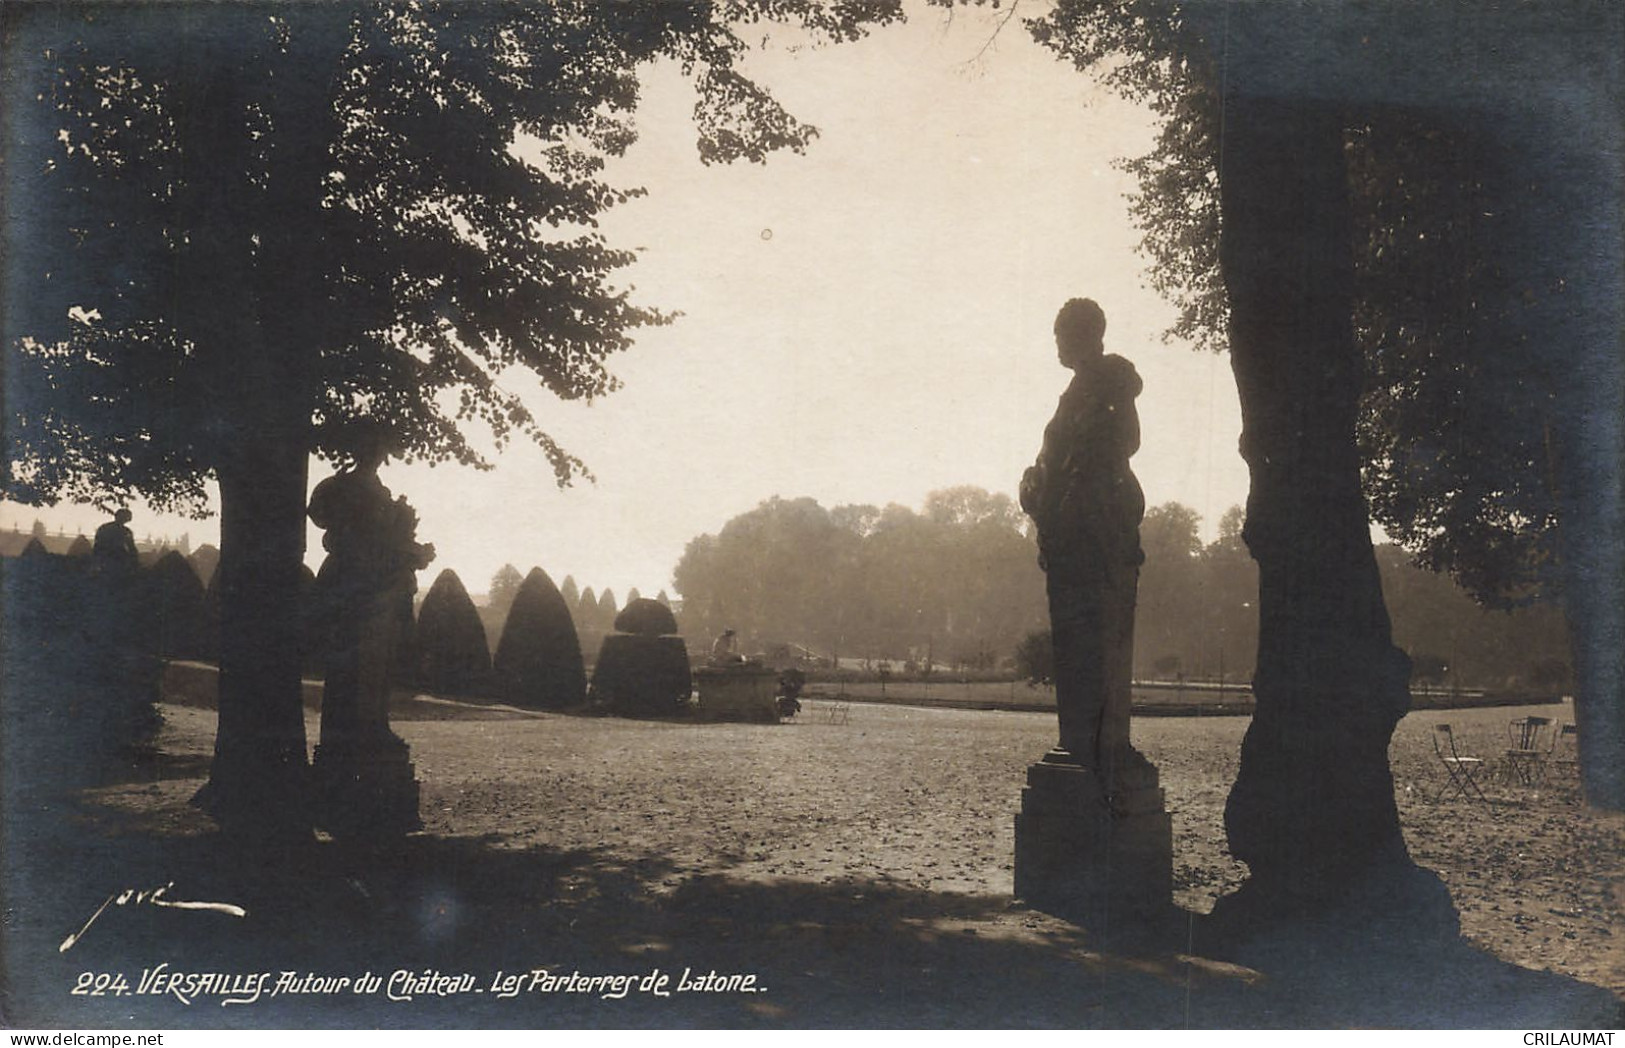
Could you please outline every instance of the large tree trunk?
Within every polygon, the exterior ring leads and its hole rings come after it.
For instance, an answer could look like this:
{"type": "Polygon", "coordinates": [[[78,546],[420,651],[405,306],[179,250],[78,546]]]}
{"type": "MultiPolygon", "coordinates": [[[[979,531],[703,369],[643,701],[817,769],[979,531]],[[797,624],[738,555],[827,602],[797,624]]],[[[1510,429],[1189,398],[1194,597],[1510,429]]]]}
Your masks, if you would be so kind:
{"type": "Polygon", "coordinates": [[[306,793],[307,750],[301,694],[301,572],[304,554],[307,453],[303,442],[268,437],[250,438],[219,470],[221,505],[221,633],[219,719],[213,768],[200,802],[227,832],[273,839],[309,837],[312,821],[306,793]]]}
{"type": "Polygon", "coordinates": [[[1231,305],[1231,351],[1244,420],[1242,451],[1252,476],[1244,538],[1259,567],[1259,641],[1255,679],[1256,713],[1242,745],[1240,770],[1225,810],[1231,852],[1248,865],[1254,892],[1312,902],[1341,894],[1350,882],[1411,869],[1398,822],[1387,750],[1392,730],[1408,708],[1409,659],[1393,645],[1362,495],[1355,425],[1361,371],[1352,329],[1352,247],[1341,119],[1330,105],[1242,98],[1227,103],[1222,165],[1222,264],[1231,305]]]}
{"type": "Polygon", "coordinates": [[[282,77],[253,80],[251,67],[233,68],[217,55],[214,83],[197,108],[198,133],[214,144],[215,176],[201,200],[221,234],[207,257],[218,272],[198,273],[200,285],[212,288],[203,325],[233,355],[220,394],[222,426],[216,471],[221,501],[219,722],[211,778],[197,800],[229,834],[273,840],[309,839],[312,825],[301,681],[303,615],[301,581],[305,549],[308,464],[312,440],[312,358],[329,339],[332,309],[320,224],[308,220],[319,209],[337,126],[330,92],[348,39],[349,9],[340,5],[302,12],[275,67],[282,77]],[[248,176],[261,167],[243,117],[252,105],[268,116],[275,130],[275,145],[263,188],[248,176]]]}

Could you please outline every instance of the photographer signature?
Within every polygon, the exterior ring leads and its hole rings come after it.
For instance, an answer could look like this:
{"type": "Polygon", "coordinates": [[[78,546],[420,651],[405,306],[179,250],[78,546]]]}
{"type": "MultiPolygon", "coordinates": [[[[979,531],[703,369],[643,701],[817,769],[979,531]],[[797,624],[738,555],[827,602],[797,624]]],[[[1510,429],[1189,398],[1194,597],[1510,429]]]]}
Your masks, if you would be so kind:
{"type": "Polygon", "coordinates": [[[90,928],[109,906],[136,906],[147,905],[163,908],[216,912],[238,917],[247,917],[247,911],[242,907],[227,903],[179,900],[168,899],[165,894],[175,886],[172,880],[161,887],[146,890],[128,889],[110,894],[79,930],[65,938],[59,947],[59,953],[65,952],[79,942],[90,928]]]}

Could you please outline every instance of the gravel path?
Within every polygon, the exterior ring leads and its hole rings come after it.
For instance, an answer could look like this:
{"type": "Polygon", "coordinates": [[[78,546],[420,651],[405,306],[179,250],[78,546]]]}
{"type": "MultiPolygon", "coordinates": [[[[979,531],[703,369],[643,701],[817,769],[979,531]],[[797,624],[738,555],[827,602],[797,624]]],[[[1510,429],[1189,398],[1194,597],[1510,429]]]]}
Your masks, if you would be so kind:
{"type": "MultiPolygon", "coordinates": [[[[422,884],[439,876],[464,909],[518,914],[484,933],[488,943],[540,939],[623,956],[740,936],[749,907],[750,955],[767,970],[795,970],[799,1008],[753,1002],[748,1012],[687,1012],[683,1023],[821,1025],[814,988],[841,1000],[867,1001],[892,982],[866,986],[860,971],[873,962],[928,980],[947,944],[981,942],[967,962],[1000,971],[1004,996],[1030,994],[1025,1012],[991,1012],[952,991],[896,1011],[842,1013],[844,1022],[864,1024],[883,1014],[910,1025],[952,1025],[966,1010],[984,1022],[1049,1025],[1178,1025],[1180,1016],[1199,1025],[1255,1024],[1252,1012],[1235,1012],[1255,978],[1186,956],[1176,972],[1129,966],[1151,995],[1055,1008],[1040,979],[1016,976],[1038,951],[1099,972],[1106,963],[1071,926],[1011,905],[1013,822],[1026,765],[1049,748],[1054,730],[1050,715],[854,704],[845,723],[833,722],[817,700],[786,725],[694,724],[577,717],[415,700],[396,719],[417,766],[425,828],[408,893],[404,873],[349,876],[366,907],[399,888],[423,905],[438,905],[422,884]],[[1197,975],[1214,983],[1214,1012],[1193,1014],[1191,988],[1197,975]],[[494,881],[473,892],[457,872],[479,867],[494,881]]],[[[1465,939],[1520,968],[1561,973],[1625,997],[1625,818],[1583,809],[1571,783],[1535,789],[1490,782],[1491,803],[1431,800],[1443,780],[1430,738],[1438,713],[1418,713],[1401,722],[1391,753],[1401,816],[1414,859],[1441,875],[1459,906],[1465,939]]],[[[1174,820],[1176,904],[1200,914],[1246,873],[1225,853],[1222,814],[1246,718],[1143,718],[1134,725],[1136,744],[1159,766],[1174,820]]],[[[85,801],[81,821],[107,837],[204,841],[209,824],[184,804],[205,770],[214,730],[213,711],[165,705],[165,769],[153,781],[104,786],[85,801]]],[[[1527,711],[1572,720],[1567,708],[1451,710],[1462,749],[1492,755],[1504,748],[1506,721],[1527,711]]],[[[375,956],[375,943],[332,944],[333,955],[375,956]]],[[[1296,1012],[1259,1013],[1257,1026],[1309,1021],[1296,1012]]],[[[661,1026],[671,1017],[630,1011],[617,1021],[661,1026]]],[[[401,949],[427,948],[421,921],[401,949]]],[[[1384,1022],[1412,1025],[1419,1017],[1403,1012],[1384,1022]]]]}

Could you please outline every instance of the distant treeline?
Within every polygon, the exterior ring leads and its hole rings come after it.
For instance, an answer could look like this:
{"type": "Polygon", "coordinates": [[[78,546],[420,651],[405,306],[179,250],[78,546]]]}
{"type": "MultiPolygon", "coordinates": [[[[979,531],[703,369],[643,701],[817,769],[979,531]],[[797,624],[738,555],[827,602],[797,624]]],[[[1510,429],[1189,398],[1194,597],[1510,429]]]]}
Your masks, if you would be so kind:
{"type": "MultiPolygon", "coordinates": [[[[674,573],[685,635],[710,637],[728,626],[738,629],[752,651],[786,645],[805,647],[827,658],[960,670],[1013,667],[1015,650],[1028,635],[1047,628],[1047,603],[1031,523],[1009,497],[973,487],[957,487],[929,494],[918,512],[903,506],[842,505],[827,510],[811,498],[773,498],[689,543],[674,573]]],[[[1136,676],[1141,679],[1244,680],[1251,676],[1257,641],[1257,570],[1241,539],[1244,511],[1235,506],[1222,517],[1216,541],[1201,543],[1199,514],[1178,502],[1149,508],[1140,531],[1146,559],[1141,575],[1136,623],[1136,676]]],[[[1508,613],[1481,608],[1447,577],[1415,567],[1400,548],[1383,544],[1377,552],[1397,644],[1411,655],[1419,680],[1469,687],[1566,687],[1570,665],[1563,619],[1557,607],[1539,604],[1508,613]]]]}
{"type": "MultiPolygon", "coordinates": [[[[810,498],[773,498],[689,543],[673,574],[680,602],[661,591],[655,599],[673,609],[695,655],[726,627],[740,631],[744,651],[807,653],[843,664],[986,672],[1014,667],[1016,651],[1029,636],[1048,627],[1044,583],[1030,522],[1008,497],[971,486],[930,493],[919,512],[902,506],[844,505],[826,509],[810,498]]],[[[1202,544],[1199,514],[1177,502],[1149,508],[1140,531],[1146,558],[1141,574],[1136,624],[1135,671],[1137,679],[1248,680],[1257,644],[1257,572],[1241,540],[1242,510],[1235,506],[1221,518],[1217,540],[1202,544]]],[[[1384,544],[1376,552],[1396,643],[1411,656],[1417,681],[1464,687],[1566,689],[1571,678],[1564,617],[1554,604],[1537,604],[1509,612],[1482,609],[1446,576],[1415,567],[1401,548],[1384,544]]],[[[190,553],[143,557],[152,646],[159,655],[211,658],[218,599],[212,582],[219,552],[207,544],[190,553]]],[[[621,609],[641,596],[634,587],[621,604],[613,590],[583,589],[569,576],[557,588],[589,662],[621,609]]],[[[489,582],[487,600],[476,608],[488,650],[494,653],[524,576],[507,564],[489,582]]],[[[48,544],[30,535],[31,555],[48,557],[48,544]]],[[[89,543],[78,543],[73,554],[89,554],[89,543]]]]}

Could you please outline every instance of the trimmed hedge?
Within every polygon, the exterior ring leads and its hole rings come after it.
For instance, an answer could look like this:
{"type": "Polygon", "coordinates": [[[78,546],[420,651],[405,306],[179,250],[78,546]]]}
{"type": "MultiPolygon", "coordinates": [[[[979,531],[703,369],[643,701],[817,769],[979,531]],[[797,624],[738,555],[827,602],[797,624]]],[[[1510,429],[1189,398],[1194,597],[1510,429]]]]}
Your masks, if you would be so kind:
{"type": "Polygon", "coordinates": [[[157,559],[151,567],[143,569],[140,586],[143,624],[148,651],[168,658],[200,658],[209,654],[210,648],[205,588],[187,558],[176,550],[170,550],[157,559]]]}
{"type": "Polygon", "coordinates": [[[686,712],[692,687],[692,680],[686,647],[681,637],[622,633],[605,637],[599,652],[592,683],[593,698],[615,712],[637,716],[671,716],[686,712]]]}
{"type": "Polygon", "coordinates": [[[613,627],[617,632],[649,636],[673,635],[679,632],[675,617],[669,607],[656,601],[644,598],[630,600],[627,606],[614,618],[613,627]]]}
{"type": "Polygon", "coordinates": [[[419,610],[413,645],[413,673],[416,684],[431,692],[453,695],[473,695],[485,693],[491,685],[492,663],[486,633],[478,612],[466,589],[454,571],[446,569],[439,574],[425,597],[419,610]]]}
{"type": "Polygon", "coordinates": [[[556,585],[542,569],[534,567],[521,585],[508,616],[492,663],[500,693],[510,702],[521,707],[556,709],[579,705],[586,700],[586,677],[579,639],[570,611],[556,585]]]}

